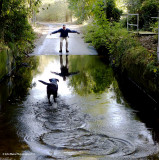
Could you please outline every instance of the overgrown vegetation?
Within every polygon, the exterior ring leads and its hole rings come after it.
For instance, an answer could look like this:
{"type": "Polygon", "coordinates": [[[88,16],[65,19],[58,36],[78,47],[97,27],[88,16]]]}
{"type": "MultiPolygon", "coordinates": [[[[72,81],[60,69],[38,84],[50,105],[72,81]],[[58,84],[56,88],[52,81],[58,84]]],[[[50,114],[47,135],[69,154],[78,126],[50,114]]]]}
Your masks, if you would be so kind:
{"type": "Polygon", "coordinates": [[[1,43],[3,43],[11,49],[15,49],[21,54],[26,53],[30,52],[29,51],[33,46],[33,41],[35,37],[35,34],[34,34],[31,26],[28,21],[29,17],[32,15],[33,11],[38,4],[39,2],[39,0],[38,1],[32,0],[34,1],[18,0],[11,0],[9,1],[1,1],[0,6],[1,4],[1,10],[0,21],[3,23],[0,23],[0,29],[1,27],[0,34],[0,39],[1,43]]]}
{"type": "Polygon", "coordinates": [[[72,11],[74,15],[78,18],[78,22],[81,23],[84,21],[89,19],[92,18],[94,19],[94,16],[97,16],[97,13],[99,17],[97,18],[100,18],[100,14],[102,18],[103,14],[108,19],[111,21],[119,21],[120,17],[121,13],[122,15],[122,10],[121,10],[116,7],[115,0],[104,0],[106,1],[100,0],[84,0],[86,1],[80,0],[68,0],[69,6],[69,7],[72,11]]]}
{"type": "Polygon", "coordinates": [[[15,63],[22,59],[24,56],[31,52],[34,46],[34,41],[35,37],[36,37],[30,24],[29,21],[33,16],[33,14],[36,10],[37,9],[40,2],[40,0],[8,0],[10,1],[1,0],[0,3],[0,22],[1,20],[0,27],[0,49],[1,55],[0,53],[1,64],[3,69],[0,70],[0,75],[3,75],[5,71],[4,67],[6,68],[8,67],[4,65],[7,63],[8,56],[7,53],[11,53],[12,55],[11,56],[15,59],[15,63]]]}

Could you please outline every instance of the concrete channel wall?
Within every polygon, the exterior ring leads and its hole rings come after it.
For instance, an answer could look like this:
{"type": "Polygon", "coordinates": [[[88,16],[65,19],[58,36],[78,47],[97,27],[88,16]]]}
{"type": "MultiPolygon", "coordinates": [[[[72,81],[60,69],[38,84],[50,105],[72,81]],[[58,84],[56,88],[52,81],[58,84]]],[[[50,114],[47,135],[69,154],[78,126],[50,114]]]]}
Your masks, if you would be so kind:
{"type": "Polygon", "coordinates": [[[12,70],[14,69],[14,65],[15,61],[11,51],[10,51],[6,49],[6,50],[1,51],[0,54],[0,81],[6,76],[10,74],[11,74],[12,70]]]}

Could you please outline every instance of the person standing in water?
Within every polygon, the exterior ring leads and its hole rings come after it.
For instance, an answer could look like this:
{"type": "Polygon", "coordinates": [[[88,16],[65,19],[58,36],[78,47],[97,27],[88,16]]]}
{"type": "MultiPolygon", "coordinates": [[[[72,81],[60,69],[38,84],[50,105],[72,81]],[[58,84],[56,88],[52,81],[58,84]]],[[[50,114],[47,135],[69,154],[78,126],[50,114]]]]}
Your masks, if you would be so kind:
{"type": "Polygon", "coordinates": [[[68,47],[68,33],[74,33],[81,34],[77,31],[68,29],[68,27],[67,29],[65,24],[64,23],[63,28],[60,29],[49,34],[52,35],[50,34],[60,33],[60,48],[59,52],[62,53],[63,41],[64,39],[66,42],[66,52],[68,53],[69,52],[68,47]]]}

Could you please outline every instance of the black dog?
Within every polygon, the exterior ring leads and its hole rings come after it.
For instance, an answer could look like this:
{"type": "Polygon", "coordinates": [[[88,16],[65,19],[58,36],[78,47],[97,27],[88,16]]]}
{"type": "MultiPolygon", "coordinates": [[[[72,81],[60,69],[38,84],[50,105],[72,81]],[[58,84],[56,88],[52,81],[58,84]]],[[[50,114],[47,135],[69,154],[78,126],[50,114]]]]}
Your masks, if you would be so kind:
{"type": "Polygon", "coordinates": [[[53,95],[54,101],[55,103],[56,101],[55,97],[56,99],[57,97],[58,86],[57,82],[59,82],[59,80],[54,78],[50,79],[49,78],[50,83],[45,82],[41,80],[38,81],[46,85],[47,85],[47,95],[49,102],[50,103],[51,103],[50,100],[50,96],[53,95]]]}

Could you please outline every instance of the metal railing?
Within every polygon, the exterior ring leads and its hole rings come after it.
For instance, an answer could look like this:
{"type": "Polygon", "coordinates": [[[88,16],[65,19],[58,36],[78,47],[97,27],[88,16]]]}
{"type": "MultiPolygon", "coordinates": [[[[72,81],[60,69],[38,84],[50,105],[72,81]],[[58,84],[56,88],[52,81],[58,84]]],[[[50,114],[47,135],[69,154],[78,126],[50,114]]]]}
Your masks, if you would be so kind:
{"type": "Polygon", "coordinates": [[[137,27],[137,32],[139,32],[139,14],[127,14],[127,29],[129,32],[129,26],[133,26],[137,27]],[[138,23],[134,24],[129,23],[129,16],[137,16],[137,22],[138,23]]]}

